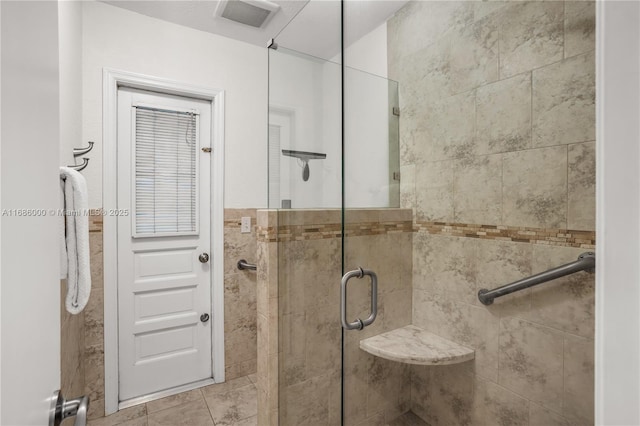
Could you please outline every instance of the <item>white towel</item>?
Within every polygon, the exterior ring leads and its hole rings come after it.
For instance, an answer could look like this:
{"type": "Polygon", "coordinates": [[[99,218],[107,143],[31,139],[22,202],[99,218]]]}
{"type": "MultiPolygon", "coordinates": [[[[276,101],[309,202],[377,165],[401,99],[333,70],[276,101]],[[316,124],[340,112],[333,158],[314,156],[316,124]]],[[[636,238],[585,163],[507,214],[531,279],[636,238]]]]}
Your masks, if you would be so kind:
{"type": "Polygon", "coordinates": [[[64,204],[66,228],[67,278],[67,294],[65,303],[67,311],[73,314],[79,314],[87,304],[91,289],[88,214],[88,202],[86,182],[84,178],[79,172],[67,167],[60,167],[60,177],[64,184],[64,204]]]}
{"type": "Polygon", "coordinates": [[[60,279],[66,279],[68,272],[68,265],[67,254],[65,230],[66,226],[65,225],[66,216],[61,213],[64,212],[65,202],[65,183],[61,174],[60,179],[60,204],[59,227],[60,256],[60,279]]]}

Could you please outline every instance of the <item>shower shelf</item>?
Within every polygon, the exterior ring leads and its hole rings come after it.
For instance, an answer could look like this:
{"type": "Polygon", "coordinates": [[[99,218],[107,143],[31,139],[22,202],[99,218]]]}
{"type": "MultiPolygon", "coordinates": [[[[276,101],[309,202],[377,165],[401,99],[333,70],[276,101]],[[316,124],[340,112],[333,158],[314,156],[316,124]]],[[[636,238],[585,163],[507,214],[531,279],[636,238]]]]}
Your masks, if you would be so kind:
{"type": "Polygon", "coordinates": [[[360,341],[360,348],[365,351],[375,356],[403,363],[421,365],[443,365],[460,363],[474,359],[475,354],[474,350],[441,337],[415,326],[410,325],[374,336],[360,341]]]}

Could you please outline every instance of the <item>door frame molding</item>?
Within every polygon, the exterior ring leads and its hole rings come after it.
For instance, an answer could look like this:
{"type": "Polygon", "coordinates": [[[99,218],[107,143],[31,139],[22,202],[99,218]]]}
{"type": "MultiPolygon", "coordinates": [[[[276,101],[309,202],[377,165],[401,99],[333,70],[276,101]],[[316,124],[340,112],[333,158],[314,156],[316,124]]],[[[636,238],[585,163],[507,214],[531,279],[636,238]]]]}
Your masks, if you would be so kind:
{"type": "MultiPolygon", "coordinates": [[[[103,68],[103,208],[105,212],[117,208],[117,92],[120,87],[125,87],[205,100],[212,103],[211,118],[212,155],[211,160],[211,245],[212,271],[211,275],[212,315],[212,336],[213,380],[217,383],[225,381],[224,347],[224,149],[224,90],[197,86],[172,80],[107,68],[103,68]]],[[[119,408],[118,381],[118,326],[117,283],[117,217],[106,214],[103,218],[104,293],[104,343],[105,393],[105,415],[115,413],[119,408]]]]}

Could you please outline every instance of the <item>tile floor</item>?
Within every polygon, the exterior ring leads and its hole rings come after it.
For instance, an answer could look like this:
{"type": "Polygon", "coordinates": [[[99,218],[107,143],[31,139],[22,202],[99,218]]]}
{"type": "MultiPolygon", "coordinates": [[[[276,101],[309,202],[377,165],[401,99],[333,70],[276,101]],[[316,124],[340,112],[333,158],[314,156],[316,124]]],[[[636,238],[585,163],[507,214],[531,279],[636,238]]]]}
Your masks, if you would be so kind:
{"type": "Polygon", "coordinates": [[[229,381],[225,383],[212,385],[125,409],[106,417],[90,420],[88,426],[197,426],[257,426],[257,392],[255,383],[257,379],[254,374],[229,381]]]}
{"type": "MultiPolygon", "coordinates": [[[[254,374],[226,382],[197,389],[125,409],[106,417],[90,420],[88,426],[241,426],[257,426],[257,414],[256,375],[254,374]]],[[[408,412],[399,418],[391,422],[386,426],[428,426],[412,412],[408,412]]]]}

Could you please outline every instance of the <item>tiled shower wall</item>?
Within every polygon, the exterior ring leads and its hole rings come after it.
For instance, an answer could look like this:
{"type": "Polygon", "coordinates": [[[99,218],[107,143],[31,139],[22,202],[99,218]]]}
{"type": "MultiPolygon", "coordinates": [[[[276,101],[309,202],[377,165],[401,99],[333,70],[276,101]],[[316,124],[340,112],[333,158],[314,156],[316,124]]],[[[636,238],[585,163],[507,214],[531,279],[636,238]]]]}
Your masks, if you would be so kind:
{"type": "Polygon", "coordinates": [[[413,209],[416,230],[413,246],[413,324],[476,349],[476,360],[460,365],[412,368],[411,409],[431,425],[560,425],[593,423],[594,278],[584,272],[497,300],[487,308],[476,300],[479,288],[492,288],[575,259],[580,253],[594,249],[595,195],[595,8],[593,2],[414,2],[409,3],[388,23],[389,77],[400,82],[401,206],[413,209]]]}
{"type": "MultiPolygon", "coordinates": [[[[225,209],[224,226],[225,343],[225,378],[229,380],[256,372],[257,347],[256,302],[256,274],[252,271],[239,271],[236,267],[237,262],[241,257],[252,263],[256,262],[256,235],[255,231],[256,209],[225,209]],[[240,220],[242,216],[252,217],[252,232],[245,234],[240,234],[240,220]]],[[[71,327],[72,322],[63,322],[63,346],[65,334],[75,339],[79,335],[83,337],[74,342],[83,342],[82,355],[79,361],[85,378],[84,391],[91,399],[89,418],[96,418],[104,416],[104,322],[102,224],[102,217],[96,214],[90,217],[90,244],[92,287],[91,297],[83,314],[85,324],[83,336],[81,332],[71,327]]],[[[74,379],[69,368],[65,370],[63,363],[63,384],[74,379]]]]}
{"type": "MultiPolygon", "coordinates": [[[[339,210],[291,210],[287,211],[259,211],[258,226],[259,273],[258,278],[258,342],[261,349],[258,362],[258,424],[263,425],[299,425],[340,424],[341,406],[341,331],[340,323],[341,233],[341,214],[339,210]]],[[[345,271],[355,269],[359,266],[372,269],[378,274],[378,316],[374,324],[361,331],[350,331],[345,334],[344,370],[346,399],[344,414],[348,425],[384,425],[409,409],[410,370],[408,366],[375,357],[359,349],[361,339],[410,324],[411,310],[412,230],[411,211],[407,209],[363,209],[346,211],[345,271]]],[[[368,281],[354,279],[349,285],[348,314],[351,319],[368,316],[370,299],[368,281]]]]}
{"type": "Polygon", "coordinates": [[[83,357],[84,349],[84,312],[74,316],[67,311],[65,305],[66,291],[66,280],[61,280],[61,292],[60,296],[61,304],[61,340],[61,390],[65,398],[75,398],[81,396],[84,390],[85,384],[84,361],[83,357]]]}

